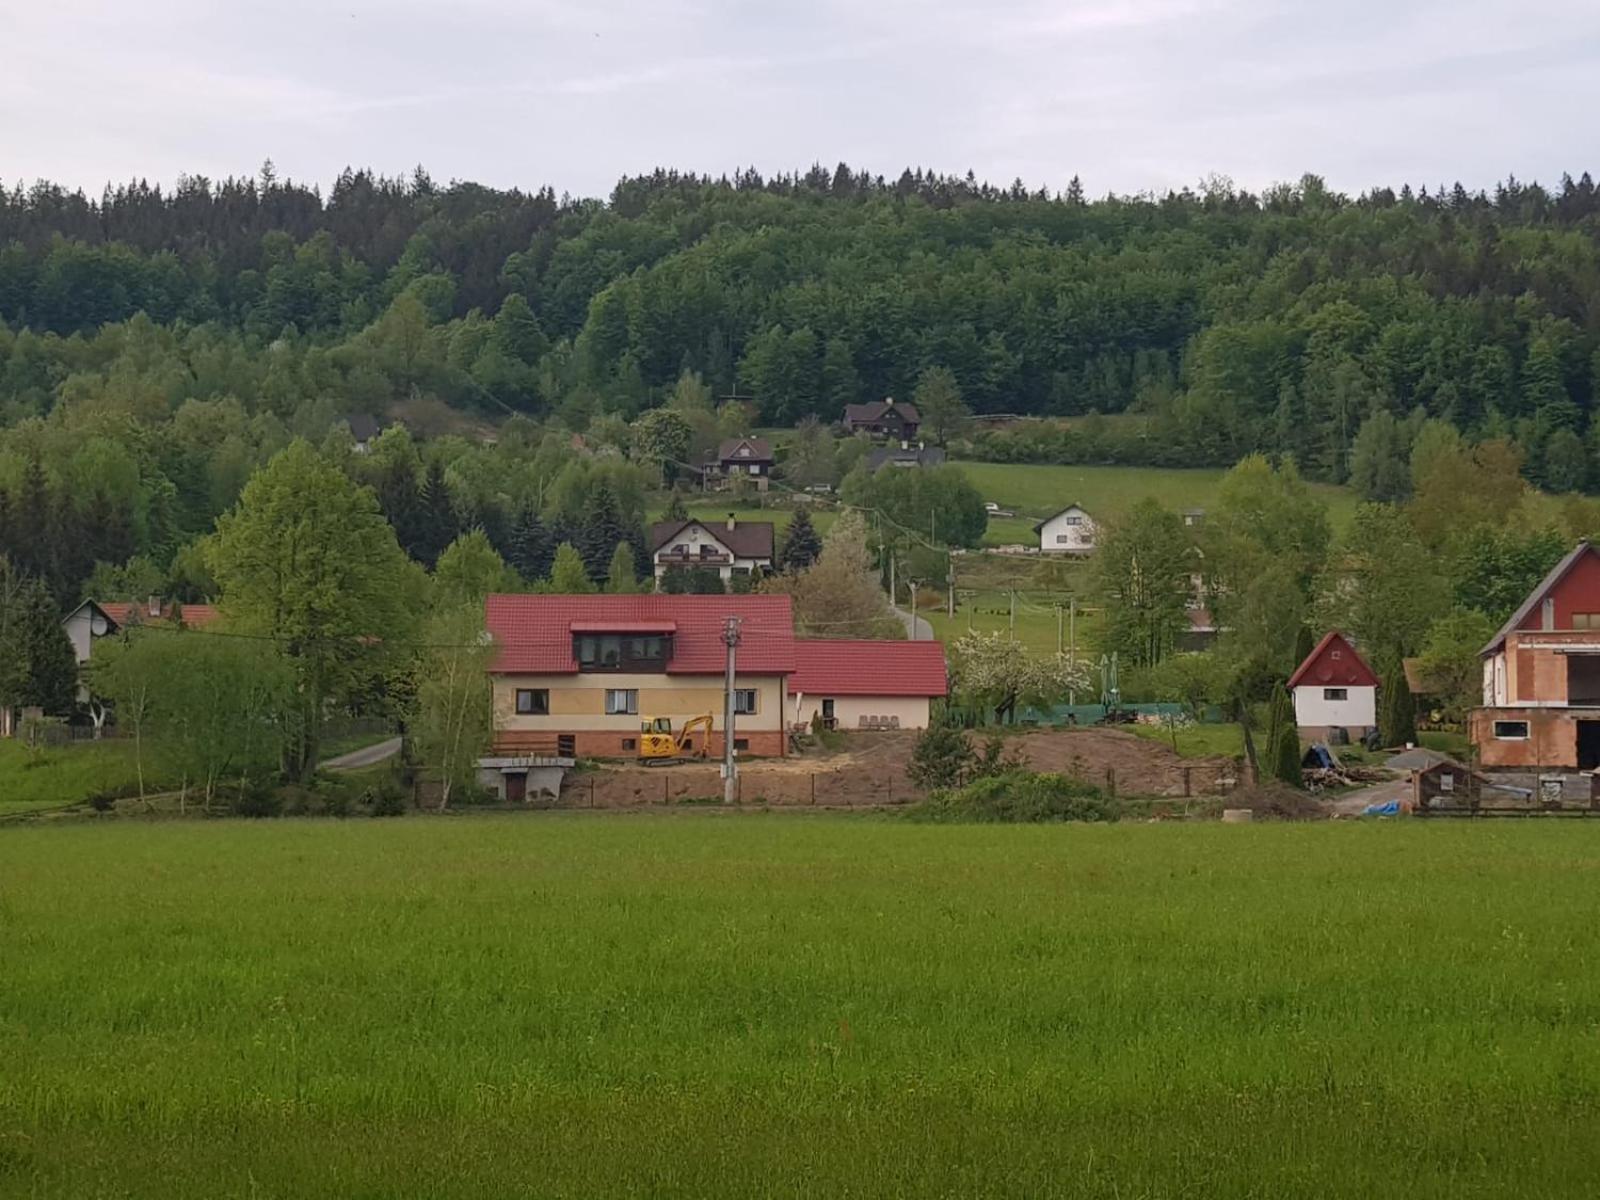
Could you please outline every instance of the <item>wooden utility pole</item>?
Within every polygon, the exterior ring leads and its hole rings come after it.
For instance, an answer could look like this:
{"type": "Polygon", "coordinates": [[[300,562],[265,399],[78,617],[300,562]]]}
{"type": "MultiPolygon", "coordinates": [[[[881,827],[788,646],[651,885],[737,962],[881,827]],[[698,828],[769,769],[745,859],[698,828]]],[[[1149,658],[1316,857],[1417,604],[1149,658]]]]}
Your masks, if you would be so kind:
{"type": "Polygon", "coordinates": [[[724,804],[733,804],[737,796],[736,760],[734,747],[735,719],[736,651],[740,641],[740,618],[729,616],[725,620],[722,638],[726,647],[724,725],[725,742],[724,753],[724,804]]]}
{"type": "Polygon", "coordinates": [[[947,616],[953,620],[955,613],[955,584],[954,557],[950,555],[947,559],[947,616]]]}
{"type": "Polygon", "coordinates": [[[910,610],[911,614],[910,629],[910,640],[917,640],[917,591],[920,584],[915,580],[910,580],[908,584],[910,595],[910,610]]]}

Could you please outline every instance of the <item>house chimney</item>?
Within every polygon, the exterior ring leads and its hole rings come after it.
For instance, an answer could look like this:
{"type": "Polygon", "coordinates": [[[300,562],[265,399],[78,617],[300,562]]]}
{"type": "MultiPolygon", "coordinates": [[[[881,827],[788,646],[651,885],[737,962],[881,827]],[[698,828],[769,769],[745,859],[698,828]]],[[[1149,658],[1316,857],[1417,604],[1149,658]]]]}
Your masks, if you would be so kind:
{"type": "Polygon", "coordinates": [[[148,597],[147,607],[148,617],[156,619],[160,618],[162,606],[160,595],[152,595],[148,597]]]}
{"type": "Polygon", "coordinates": [[[731,512],[727,515],[726,529],[731,532],[735,530],[736,524],[735,514],[731,512]]]}

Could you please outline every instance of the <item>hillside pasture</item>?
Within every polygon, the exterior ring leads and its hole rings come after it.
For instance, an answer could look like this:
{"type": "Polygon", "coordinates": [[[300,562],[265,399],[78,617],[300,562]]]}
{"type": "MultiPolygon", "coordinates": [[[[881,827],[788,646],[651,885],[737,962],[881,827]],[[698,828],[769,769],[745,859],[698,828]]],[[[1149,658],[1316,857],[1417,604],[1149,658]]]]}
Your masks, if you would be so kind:
{"type": "Polygon", "coordinates": [[[1455,1197],[1590,1195],[1600,1163],[1600,1057],[1594,1051],[1600,971],[1592,913],[1600,831],[1584,823],[1036,826],[927,826],[880,818],[685,813],[176,823],[102,820],[11,828],[0,837],[0,1194],[199,1198],[352,1194],[371,1197],[952,1195],[1455,1197]]]}

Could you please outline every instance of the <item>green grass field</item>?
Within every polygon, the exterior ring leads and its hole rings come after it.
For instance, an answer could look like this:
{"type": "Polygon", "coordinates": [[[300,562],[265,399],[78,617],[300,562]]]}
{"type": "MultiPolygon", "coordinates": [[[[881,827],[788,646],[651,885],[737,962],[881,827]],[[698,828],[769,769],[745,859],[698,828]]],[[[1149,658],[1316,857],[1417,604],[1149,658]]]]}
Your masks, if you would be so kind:
{"type": "MultiPolygon", "coordinates": [[[[1214,508],[1225,470],[1217,469],[1182,469],[977,463],[965,461],[958,463],[987,500],[1016,512],[1016,519],[991,521],[989,543],[1035,543],[1032,524],[1076,501],[1098,519],[1120,515],[1141,500],[1152,496],[1173,510],[1214,508]]],[[[1352,516],[1358,499],[1350,489],[1314,483],[1307,485],[1328,505],[1330,519],[1336,529],[1345,528],[1352,516]]]]}
{"type": "MultiPolygon", "coordinates": [[[[16,741],[0,740],[0,815],[76,804],[96,793],[131,794],[137,790],[137,770],[132,741],[124,740],[79,743],[45,750],[36,765],[26,748],[16,741]]],[[[147,773],[147,781],[152,787],[161,782],[147,773]]]]}
{"type": "Polygon", "coordinates": [[[971,1196],[1412,1197],[1591,1196],[1600,1162],[1600,957],[1594,916],[1600,827],[1558,822],[954,827],[869,819],[707,815],[154,823],[122,820],[12,828],[0,839],[0,1194],[38,1197],[971,1196]]]}

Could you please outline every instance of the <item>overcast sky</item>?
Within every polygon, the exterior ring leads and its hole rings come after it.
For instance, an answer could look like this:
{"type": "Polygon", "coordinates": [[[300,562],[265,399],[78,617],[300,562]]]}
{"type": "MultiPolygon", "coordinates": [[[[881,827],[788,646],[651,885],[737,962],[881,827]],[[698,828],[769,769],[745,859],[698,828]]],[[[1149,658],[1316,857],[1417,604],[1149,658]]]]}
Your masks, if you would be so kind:
{"type": "Polygon", "coordinates": [[[1315,171],[1339,189],[1446,181],[1488,187],[1507,174],[1554,183],[1563,170],[1600,172],[1600,0],[622,0],[63,0],[0,0],[0,180],[45,178],[88,189],[139,176],[167,184],[182,173],[251,174],[270,156],[282,175],[326,185],[347,163],[397,174],[422,162],[434,176],[603,196],[619,176],[662,165],[720,174],[745,164],[767,173],[841,161],[889,175],[910,164],[1059,189],[1077,172],[1092,195],[1180,186],[1217,172],[1253,189],[1315,171]]]}

